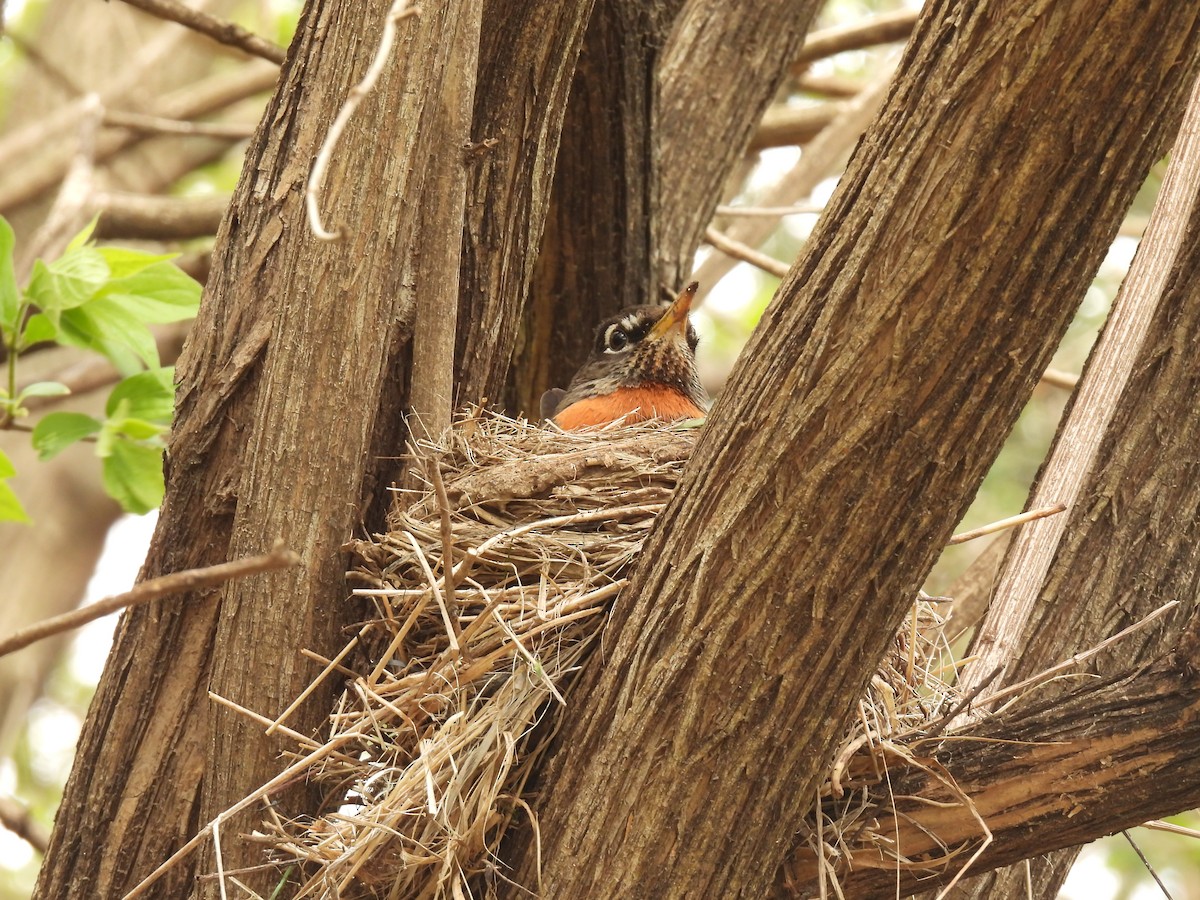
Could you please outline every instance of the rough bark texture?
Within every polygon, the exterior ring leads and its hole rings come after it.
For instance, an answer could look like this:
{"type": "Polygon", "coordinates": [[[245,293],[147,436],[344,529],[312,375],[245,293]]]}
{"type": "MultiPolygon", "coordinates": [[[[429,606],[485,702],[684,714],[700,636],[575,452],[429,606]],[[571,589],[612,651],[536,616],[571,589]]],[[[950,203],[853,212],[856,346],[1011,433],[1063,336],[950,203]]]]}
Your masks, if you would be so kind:
{"type": "Polygon", "coordinates": [[[657,73],[662,97],[656,135],[659,165],[657,213],[660,224],[653,273],[658,284],[674,287],[683,283],[693,267],[693,256],[721,196],[729,172],[744,154],[763,114],[778,89],[807,32],[811,20],[821,4],[815,0],[757,0],[732,7],[723,0],[689,0],[680,13],[657,73]]]}
{"type": "MultiPolygon", "coordinates": [[[[180,406],[170,452],[167,498],[145,574],[153,575],[260,550],[279,536],[304,554],[302,569],[127,616],[88,719],[37,896],[121,896],[206,821],[277,771],[280,743],[234,714],[212,711],[208,688],[268,715],[277,715],[317,671],[297,656],[303,646],[325,653],[341,643],[340,626],[355,613],[346,600],[339,545],[375,511],[402,438],[404,352],[412,324],[417,221],[417,198],[429,184],[453,191],[468,135],[446,133],[442,91],[456,29],[471,28],[472,4],[423,2],[421,16],[401,23],[396,49],[375,91],[360,107],[338,147],[321,197],[326,223],[343,227],[341,241],[321,244],[310,234],[301,207],[309,166],[338,108],[375,53],[386,2],[312,3],[306,10],[277,94],[251,147],[192,343],[180,367],[180,406]]],[[[261,861],[260,852],[236,839],[252,816],[226,824],[222,839],[226,867],[261,861]]],[[[328,711],[330,685],[287,723],[306,732],[328,711]]],[[[175,869],[156,889],[160,896],[187,896],[196,864],[175,869]]],[[[545,206],[536,181],[513,190],[514,209],[545,206]]],[[[547,120],[562,119],[536,78],[526,88],[548,105],[547,120]]]]}
{"type": "MultiPolygon", "coordinates": [[[[1065,697],[1043,700],[969,728],[931,750],[924,763],[954,779],[996,838],[972,867],[972,872],[1006,865],[1049,849],[1070,846],[1200,805],[1200,760],[1193,751],[1200,736],[1200,685],[1191,662],[1179,667],[1169,660],[1142,674],[1078,686],[1065,697]]],[[[863,811],[860,821],[878,821],[875,832],[896,841],[888,848],[917,864],[917,871],[897,873],[894,859],[871,849],[853,850],[851,871],[838,874],[844,896],[858,900],[885,900],[951,880],[984,838],[977,819],[935,775],[888,760],[890,789],[880,786],[880,800],[863,811]],[[960,852],[939,876],[932,877],[919,866],[925,858],[943,859],[947,848],[960,852]]],[[[779,896],[814,898],[820,895],[815,860],[801,853],[786,867],[790,888],[780,884],[779,896]]],[[[1056,896],[1035,889],[1031,896],[1041,898],[1056,896]]]]}
{"type": "MultiPolygon", "coordinates": [[[[927,5],[885,110],[863,142],[805,256],[782,286],[707,425],[684,483],[649,542],[627,602],[614,612],[603,665],[590,668],[574,693],[540,805],[541,891],[546,896],[762,896],[787,851],[791,833],[869,674],[1036,382],[1195,74],[1200,12],[1174,3],[1119,0],[1099,11],[1092,2],[940,2],[927,5]],[[1115,119],[1107,110],[1117,101],[1128,114],[1115,119]]],[[[535,847],[527,841],[512,852],[518,882],[539,885],[535,847]]]]}
{"type": "Polygon", "coordinates": [[[555,173],[550,209],[534,275],[532,292],[519,335],[506,401],[511,410],[537,415],[541,393],[550,386],[564,386],[589,351],[596,322],[626,306],[644,302],[657,291],[647,283],[656,240],[654,206],[657,167],[653,152],[655,110],[654,74],[660,52],[680,0],[597,0],[586,34],[571,92],[555,173]]]}
{"type": "MultiPolygon", "coordinates": [[[[1194,113],[1185,124],[1173,153],[1171,172],[1160,193],[1160,205],[1133,266],[1170,274],[1148,332],[1132,368],[1133,375],[1115,411],[1079,499],[1066,521],[1063,535],[1017,649],[1009,681],[1020,681],[1134,623],[1171,598],[1183,604],[1174,615],[1132,635],[1089,663],[1087,670],[1099,674],[1150,663],[1168,652],[1200,602],[1200,430],[1200,413],[1195,402],[1200,382],[1194,359],[1200,349],[1200,307],[1193,288],[1200,275],[1200,231],[1194,210],[1200,199],[1200,133],[1194,113]],[[1173,216],[1188,228],[1178,250],[1159,241],[1159,216],[1173,216]]],[[[1067,851],[1032,863],[1033,896],[1055,896],[1077,852],[1067,851]]],[[[1027,890],[1024,867],[977,879],[963,896],[1024,898],[1027,890]]],[[[1116,304],[1139,285],[1131,273],[1116,304]]],[[[1044,690],[1051,695],[1063,693],[1067,687],[1055,683],[1044,690]]],[[[1083,376],[1086,381],[1098,355],[1094,353],[1083,376]]],[[[1053,453],[1064,443],[1061,429],[1053,453]]]]}
{"type": "Polygon", "coordinates": [[[554,3],[531,4],[522,0],[486,0],[484,14],[489,27],[483,31],[471,143],[467,209],[464,240],[460,319],[473,325],[459,330],[458,402],[467,403],[500,396],[534,268],[547,213],[565,112],[573,75],[594,0],[560,0],[554,3]]]}

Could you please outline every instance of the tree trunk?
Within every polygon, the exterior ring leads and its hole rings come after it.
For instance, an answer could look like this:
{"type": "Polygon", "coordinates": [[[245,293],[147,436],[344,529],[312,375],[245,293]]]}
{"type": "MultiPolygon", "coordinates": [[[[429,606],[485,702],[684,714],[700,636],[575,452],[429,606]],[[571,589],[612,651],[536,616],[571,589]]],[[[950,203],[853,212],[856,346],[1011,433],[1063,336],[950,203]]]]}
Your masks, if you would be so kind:
{"type": "Polygon", "coordinates": [[[686,480],[651,537],[626,601],[613,612],[603,665],[585,671],[545,771],[538,843],[526,838],[510,854],[520,883],[539,887],[545,896],[761,896],[769,886],[865,682],[1044,368],[1136,190],[1178,116],[1196,68],[1200,12],[1167,2],[1065,3],[943,2],[927,5],[883,114],[862,144],[809,247],[762,320],[701,437],[686,480]],[[1118,102],[1129,114],[1115,119],[1106,110],[1118,102]]]}
{"type": "MultiPolygon", "coordinates": [[[[435,277],[413,259],[423,241],[460,241],[461,225],[448,235],[417,235],[418,197],[455,186],[470,135],[441,131],[443,89],[457,61],[448,57],[480,24],[477,4],[424,2],[420,16],[401,21],[393,56],[337,146],[320,200],[326,221],[343,229],[340,241],[316,241],[304,217],[303,192],[310,165],[343,99],[372,61],[387,4],[379,0],[347,4],[311,3],[306,10],[279,87],[250,150],[191,343],[180,365],[179,409],[169,454],[167,497],[144,575],[150,576],[261,550],[280,536],[305,556],[302,568],[137,610],[125,616],[83,735],[37,891],[39,897],[124,895],[210,818],[277,773],[280,742],[223,708],[213,712],[208,688],[263,714],[276,717],[317,673],[298,659],[300,647],[329,653],[356,612],[346,600],[340,544],[359,527],[379,527],[384,490],[403,439],[405,352],[413,323],[414,272],[435,277]]],[[[543,137],[552,147],[563,100],[550,90],[559,69],[550,67],[544,81],[526,76],[511,104],[545,103],[543,137]]],[[[247,816],[224,824],[222,848],[226,868],[260,863],[262,851],[236,837],[255,823],[247,816]]],[[[320,689],[286,724],[304,733],[316,728],[328,712],[334,686],[320,689]]],[[[157,896],[187,896],[198,864],[191,859],[163,877],[157,896]]],[[[513,209],[545,207],[538,181],[513,189],[513,209]]],[[[559,16],[564,35],[536,33],[537,44],[569,46],[580,17],[559,16]]],[[[494,272],[492,283],[512,283],[517,259],[494,272]]],[[[502,47],[513,70],[525,65],[521,46],[502,47]]],[[[515,320],[521,297],[515,294],[502,311],[515,320]]],[[[514,168],[530,155],[524,147],[503,163],[514,168]]],[[[281,799],[285,809],[304,806],[294,791],[281,799]]],[[[483,281],[468,271],[465,283],[483,281]]]]}
{"type": "MultiPolygon", "coordinates": [[[[1113,309],[1135,302],[1146,281],[1138,274],[1170,273],[1129,377],[1077,502],[1068,515],[1057,550],[1014,655],[1009,682],[1020,682],[1136,623],[1171,598],[1183,604],[1171,617],[1134,633],[1088,663],[1087,670],[1097,674],[1148,665],[1173,651],[1182,629],[1200,606],[1200,479],[1200,415],[1195,402],[1200,383],[1193,356],[1200,345],[1200,306],[1193,291],[1200,274],[1200,232],[1195,214],[1200,203],[1200,88],[1198,84],[1149,228],[1113,309]],[[1178,246],[1163,234],[1173,226],[1187,228],[1178,246]]],[[[1056,896],[1078,851],[1068,850],[1033,862],[1030,876],[1036,896],[1056,896]]],[[[976,879],[963,896],[1024,898],[1027,890],[1025,866],[976,879]]],[[[1063,439],[1067,418],[1076,412],[1071,405],[1050,456],[1074,449],[1063,439]]],[[[1082,378],[1086,380],[1100,363],[1098,350],[1111,325],[1098,342],[1082,378]]],[[[1051,683],[1040,692],[1051,697],[1067,692],[1065,684],[1051,683]]]]}

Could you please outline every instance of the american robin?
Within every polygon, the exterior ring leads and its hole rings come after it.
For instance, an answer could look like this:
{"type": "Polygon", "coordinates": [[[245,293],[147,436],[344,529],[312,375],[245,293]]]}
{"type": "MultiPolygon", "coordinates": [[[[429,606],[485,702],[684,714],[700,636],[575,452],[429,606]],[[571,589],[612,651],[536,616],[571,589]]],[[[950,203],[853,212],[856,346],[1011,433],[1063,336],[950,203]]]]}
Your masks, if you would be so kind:
{"type": "Polygon", "coordinates": [[[630,423],[653,419],[674,420],[704,416],[709,402],[696,368],[695,351],[699,339],[687,316],[699,284],[691,282],[670,306],[641,306],[629,308],[598,326],[590,356],[565,389],[550,389],[541,398],[541,414],[567,430],[605,424],[620,419],[630,423]]]}

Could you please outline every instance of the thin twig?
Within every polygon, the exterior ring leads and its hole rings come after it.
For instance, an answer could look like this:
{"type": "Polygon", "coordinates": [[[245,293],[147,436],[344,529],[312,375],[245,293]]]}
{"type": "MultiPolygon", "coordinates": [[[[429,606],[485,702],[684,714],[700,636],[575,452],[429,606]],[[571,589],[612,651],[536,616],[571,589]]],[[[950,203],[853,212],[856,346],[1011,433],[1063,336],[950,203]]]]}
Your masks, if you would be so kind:
{"type": "Polygon", "coordinates": [[[352,88],[329,130],[313,165],[305,192],[305,201],[310,227],[316,237],[326,241],[334,241],[340,237],[340,228],[330,232],[322,224],[319,207],[319,191],[334,150],[347,124],[361,102],[373,89],[384,69],[394,42],[398,23],[403,19],[420,13],[419,7],[409,5],[411,0],[394,0],[385,20],[382,35],[374,58],[362,80],[352,88]]]}
{"type": "Polygon", "coordinates": [[[174,22],[223,44],[281,65],[286,57],[286,49],[235,24],[172,0],[124,0],[127,4],[159,18],[174,22]]]}
{"type": "Polygon", "coordinates": [[[21,649],[37,641],[81,626],[123,608],[142,604],[174,594],[218,585],[230,580],[262,572],[286,568],[300,563],[300,557],[293,552],[278,546],[267,554],[173,573],[144,581],[127,592],[104,598],[86,607],[44,620],[22,629],[0,642],[0,657],[21,649]]]}
{"type": "Polygon", "coordinates": [[[143,134],[163,134],[217,138],[239,140],[251,137],[257,126],[251,123],[233,123],[192,121],[120,110],[106,110],[103,123],[107,126],[126,128],[143,134]]]}
{"type": "Polygon", "coordinates": [[[716,208],[716,214],[720,216],[739,217],[772,218],[806,214],[821,214],[825,206],[814,204],[805,205],[779,206],[742,206],[720,205],[716,208]]]}
{"type": "Polygon", "coordinates": [[[1058,514],[1066,510],[1067,506],[1061,503],[1051,505],[1027,511],[1023,513],[993,522],[984,526],[957,534],[950,538],[947,545],[957,545],[1035,520],[1058,514]]]}
{"type": "Polygon", "coordinates": [[[1073,390],[1078,384],[1080,376],[1072,373],[1053,368],[1047,368],[1043,373],[1041,379],[1041,383],[1068,390],[1073,390]]]}
{"type": "Polygon", "coordinates": [[[1149,861],[1140,847],[1133,839],[1127,830],[1122,830],[1121,833],[1133,849],[1164,895],[1168,900],[1172,900],[1172,896],[1156,871],[1149,861]]]}
{"type": "Polygon", "coordinates": [[[990,705],[1001,699],[1017,694],[1030,687],[1048,680],[1058,674],[1076,666],[1095,656],[1115,643],[1143,628],[1181,604],[1179,600],[1173,600],[1164,604],[1140,620],[1108,638],[1086,651],[1077,654],[1033,676],[1003,689],[976,702],[975,707],[990,705]]]}
{"type": "Polygon", "coordinates": [[[749,263],[764,271],[781,278],[785,276],[789,270],[788,265],[747,245],[732,239],[714,228],[710,227],[705,230],[705,240],[716,249],[730,257],[749,263]]]}
{"type": "Polygon", "coordinates": [[[1152,820],[1144,823],[1140,826],[1149,830],[1156,830],[1187,837],[1200,839],[1200,830],[1189,828],[1172,823],[1160,820],[1152,820]]]}

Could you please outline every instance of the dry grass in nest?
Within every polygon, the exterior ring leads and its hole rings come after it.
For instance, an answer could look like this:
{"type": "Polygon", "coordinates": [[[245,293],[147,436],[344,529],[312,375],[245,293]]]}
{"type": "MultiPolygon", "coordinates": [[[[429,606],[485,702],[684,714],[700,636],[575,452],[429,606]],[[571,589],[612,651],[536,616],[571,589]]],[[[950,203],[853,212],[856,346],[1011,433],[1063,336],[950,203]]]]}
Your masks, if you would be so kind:
{"type": "MultiPolygon", "coordinates": [[[[672,495],[694,443],[695,432],[644,425],[614,427],[599,433],[566,433],[483,413],[460,420],[442,446],[422,446],[410,466],[424,484],[399,494],[385,535],[353,543],[352,587],[375,602],[376,613],[355,638],[378,648],[368,671],[341,670],[349,685],[332,713],[326,754],[307,774],[326,788],[328,813],[313,822],[270,822],[268,838],[278,859],[303,862],[307,880],[295,896],[421,898],[478,896],[489,878],[503,878],[493,854],[523,802],[522,793],[551,729],[536,726],[563,705],[566,682],[583,665],[657,515],[672,495]]],[[[820,816],[815,813],[804,837],[826,858],[837,858],[841,833],[864,827],[854,821],[857,793],[878,782],[888,744],[941,710],[950,692],[937,673],[943,657],[940,619],[930,604],[919,601],[860,705],[860,719],[839,750],[820,816]]],[[[345,653],[325,671],[338,669],[345,653]]]]}

